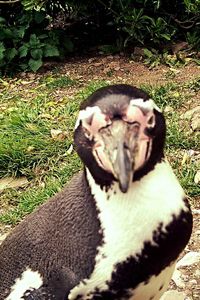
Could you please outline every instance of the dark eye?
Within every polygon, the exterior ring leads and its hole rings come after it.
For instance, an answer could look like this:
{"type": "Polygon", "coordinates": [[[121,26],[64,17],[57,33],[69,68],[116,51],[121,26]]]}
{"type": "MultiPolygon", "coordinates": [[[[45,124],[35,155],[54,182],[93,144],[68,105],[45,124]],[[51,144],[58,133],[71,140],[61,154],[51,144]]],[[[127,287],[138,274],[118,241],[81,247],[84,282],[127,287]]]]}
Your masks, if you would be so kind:
{"type": "Polygon", "coordinates": [[[147,136],[151,137],[155,135],[155,127],[146,127],[144,131],[144,132],[147,136]]]}

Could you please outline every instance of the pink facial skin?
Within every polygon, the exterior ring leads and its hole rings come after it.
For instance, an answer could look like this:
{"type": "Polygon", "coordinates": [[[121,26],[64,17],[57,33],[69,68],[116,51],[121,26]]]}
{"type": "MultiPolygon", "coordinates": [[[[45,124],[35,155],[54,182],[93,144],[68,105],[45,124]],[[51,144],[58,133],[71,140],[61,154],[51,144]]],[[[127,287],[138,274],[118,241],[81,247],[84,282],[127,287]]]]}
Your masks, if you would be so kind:
{"type": "Polygon", "coordinates": [[[145,117],[141,110],[141,109],[136,106],[129,105],[126,111],[126,113],[124,117],[123,116],[123,120],[130,123],[137,122],[140,124],[145,124],[146,122],[146,115],[145,117]]]}
{"type": "Polygon", "coordinates": [[[108,125],[112,123],[111,122],[110,118],[106,115],[102,113],[95,113],[93,116],[91,126],[91,130],[93,134],[97,133],[101,128],[108,126],[108,125]]]}
{"type": "Polygon", "coordinates": [[[91,137],[93,137],[98,133],[100,129],[105,127],[110,124],[111,124],[111,122],[110,118],[106,115],[99,111],[100,112],[95,111],[89,118],[82,120],[83,127],[88,131],[91,137]]]}
{"type": "Polygon", "coordinates": [[[96,159],[101,167],[107,171],[113,173],[113,168],[111,163],[108,158],[105,154],[104,149],[105,147],[103,143],[99,142],[97,142],[96,144],[95,142],[94,150],[94,154],[96,158],[96,159]]]}
{"type": "MultiPolygon", "coordinates": [[[[139,127],[139,134],[137,139],[138,147],[138,151],[135,157],[135,164],[134,169],[137,170],[141,168],[145,163],[148,159],[151,153],[152,143],[152,139],[145,133],[145,129],[155,127],[155,116],[153,110],[155,109],[152,103],[154,104],[152,100],[144,102],[143,99],[137,99],[135,100],[131,100],[129,104],[122,113],[121,117],[124,122],[132,124],[137,123],[139,127]]],[[[82,121],[82,126],[86,129],[85,134],[90,140],[94,139],[95,143],[93,150],[96,159],[101,167],[110,172],[113,173],[113,168],[109,158],[108,157],[105,152],[107,146],[103,142],[98,134],[100,134],[100,130],[106,127],[112,123],[112,119],[107,115],[101,111],[99,107],[89,107],[84,111],[82,111],[82,118],[79,119],[82,121]]]]}
{"type": "MultiPolygon", "coordinates": [[[[125,122],[132,123],[137,122],[141,127],[141,129],[145,129],[147,127],[153,127],[155,124],[155,117],[152,110],[143,113],[141,109],[135,105],[130,104],[127,109],[125,113],[126,114],[123,114],[122,118],[125,122]],[[148,122],[151,120],[151,123],[148,122]]],[[[82,123],[84,128],[87,129],[91,136],[95,136],[99,131],[100,129],[105,127],[111,124],[112,121],[110,120],[109,116],[103,113],[99,109],[91,113],[91,115],[87,116],[88,117],[82,119],[82,123]]]]}
{"type": "Polygon", "coordinates": [[[149,109],[149,110],[141,108],[135,105],[134,104],[134,100],[133,103],[129,105],[126,112],[125,117],[123,117],[123,120],[130,123],[136,122],[140,124],[140,133],[138,141],[138,153],[137,158],[135,161],[135,170],[137,170],[143,166],[144,164],[148,159],[151,153],[152,141],[150,137],[145,134],[145,129],[147,128],[154,127],[155,125],[155,116],[153,112],[153,109],[149,109]],[[147,146],[148,148],[148,153],[147,150],[147,146]]]}
{"type": "MultiPolygon", "coordinates": [[[[141,108],[135,105],[132,105],[130,104],[127,109],[124,118],[123,116],[123,120],[127,122],[132,123],[136,122],[140,124],[141,128],[141,132],[144,133],[145,128],[154,127],[155,125],[155,117],[153,111],[154,110],[150,110],[143,112],[141,108]]],[[[140,138],[147,138],[147,136],[143,134],[144,135],[140,138]]]]}

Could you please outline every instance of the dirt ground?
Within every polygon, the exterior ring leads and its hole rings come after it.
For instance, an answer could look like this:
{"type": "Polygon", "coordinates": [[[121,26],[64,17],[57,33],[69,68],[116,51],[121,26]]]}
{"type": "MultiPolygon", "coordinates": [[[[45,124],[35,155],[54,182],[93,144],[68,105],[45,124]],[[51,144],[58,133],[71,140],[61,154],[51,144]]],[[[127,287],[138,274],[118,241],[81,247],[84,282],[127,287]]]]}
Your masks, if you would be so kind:
{"type": "MultiPolygon", "coordinates": [[[[138,87],[142,85],[152,85],[152,86],[175,83],[182,83],[190,81],[200,76],[200,67],[196,64],[192,63],[178,68],[161,65],[152,69],[140,62],[136,62],[127,57],[118,55],[111,55],[107,56],[97,56],[90,58],[73,58],[63,63],[46,63],[41,70],[42,75],[45,71],[45,75],[52,74],[53,69],[59,70],[59,74],[65,75],[72,79],[78,79],[79,83],[84,85],[87,82],[98,80],[104,80],[108,82],[132,84],[138,87]]],[[[200,92],[195,97],[195,99],[191,99],[191,101],[187,103],[187,107],[184,108],[188,110],[200,104],[200,92]]],[[[20,76],[26,78],[30,77],[30,80],[39,79],[41,75],[40,72],[36,74],[30,73],[28,74],[24,73],[20,76]]],[[[68,91],[68,96],[74,95],[74,87],[72,86],[68,91]]]]}
{"type": "MultiPolygon", "coordinates": [[[[52,67],[58,68],[60,73],[67,75],[71,78],[78,79],[80,83],[82,82],[98,80],[105,80],[117,83],[129,83],[138,86],[142,84],[160,85],[162,84],[175,82],[180,83],[187,82],[200,76],[200,67],[192,64],[179,68],[170,68],[166,66],[160,66],[151,70],[143,64],[132,61],[129,59],[119,55],[111,56],[101,57],[72,59],[68,62],[60,64],[57,63],[53,66],[47,63],[42,71],[46,73],[51,72],[52,67]]],[[[181,292],[175,295],[172,292],[171,297],[165,298],[173,300],[179,299],[186,300],[200,300],[200,259],[194,263],[180,268],[180,273],[179,275],[181,283],[179,283],[172,281],[169,290],[181,292]]],[[[193,202],[194,227],[191,239],[187,247],[181,257],[190,252],[200,253],[200,197],[193,202]]],[[[23,74],[20,76],[32,79],[37,79],[41,74],[33,74],[23,74]]],[[[5,232],[9,231],[10,227],[9,226],[0,231],[0,243],[5,237],[5,232]]],[[[200,92],[195,99],[195,104],[200,105],[200,92]]],[[[195,105],[190,103],[186,109],[191,109],[190,105],[195,105]]],[[[74,92],[72,86],[72,95],[74,92]]]]}
{"type": "MultiPolygon", "coordinates": [[[[111,79],[113,81],[123,83],[129,83],[137,85],[143,84],[160,85],[169,82],[183,82],[191,80],[195,78],[200,75],[200,67],[195,64],[190,64],[180,68],[170,68],[167,66],[162,65],[155,68],[151,69],[147,66],[139,62],[135,62],[123,56],[117,55],[113,56],[111,55],[103,57],[99,56],[91,58],[76,58],[72,59],[68,62],[63,63],[59,64],[57,62],[55,66],[56,66],[61,74],[69,75],[70,78],[76,78],[84,81],[95,80],[107,80],[111,79]]],[[[53,65],[48,63],[43,67],[45,71],[51,70],[53,65]]]]}

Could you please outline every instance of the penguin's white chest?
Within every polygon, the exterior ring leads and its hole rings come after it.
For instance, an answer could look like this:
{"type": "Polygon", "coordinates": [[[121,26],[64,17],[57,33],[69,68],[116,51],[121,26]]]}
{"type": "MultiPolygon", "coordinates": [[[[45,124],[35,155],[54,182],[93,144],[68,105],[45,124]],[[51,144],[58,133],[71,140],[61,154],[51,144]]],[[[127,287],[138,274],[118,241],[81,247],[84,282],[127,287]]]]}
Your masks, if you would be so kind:
{"type": "MultiPolygon", "coordinates": [[[[148,255],[145,253],[144,249],[147,245],[159,247],[154,238],[155,234],[165,233],[167,225],[171,223],[174,216],[179,215],[181,210],[187,210],[183,201],[184,194],[182,189],[168,164],[164,162],[156,166],[154,170],[137,182],[133,182],[126,194],[121,193],[116,182],[108,192],[102,190],[94,181],[89,172],[87,174],[92,193],[94,197],[99,214],[98,216],[101,224],[101,228],[103,236],[103,243],[99,248],[94,269],[90,277],[82,282],[70,292],[69,299],[72,300],[81,295],[84,300],[94,299],[95,291],[103,291],[111,289],[109,283],[113,281],[113,275],[120,264],[127,264],[130,273],[131,263],[128,265],[128,261],[130,257],[134,258],[134,264],[132,272],[133,276],[138,275],[134,273],[140,258],[148,259],[148,255]]],[[[156,276],[152,276],[148,282],[141,282],[134,290],[128,289],[129,293],[134,295],[125,298],[121,297],[120,299],[148,300],[155,296],[154,300],[159,298],[166,289],[173,272],[173,266],[169,266],[156,276]]],[[[121,268],[116,271],[120,272],[121,268]]],[[[127,281],[129,275],[126,276],[127,281]]]]}
{"type": "Polygon", "coordinates": [[[130,300],[162,300],[162,296],[163,294],[167,289],[173,273],[175,268],[175,263],[170,266],[166,268],[157,276],[152,276],[147,284],[143,283],[139,284],[139,285],[135,290],[134,288],[133,294],[130,300]]]}

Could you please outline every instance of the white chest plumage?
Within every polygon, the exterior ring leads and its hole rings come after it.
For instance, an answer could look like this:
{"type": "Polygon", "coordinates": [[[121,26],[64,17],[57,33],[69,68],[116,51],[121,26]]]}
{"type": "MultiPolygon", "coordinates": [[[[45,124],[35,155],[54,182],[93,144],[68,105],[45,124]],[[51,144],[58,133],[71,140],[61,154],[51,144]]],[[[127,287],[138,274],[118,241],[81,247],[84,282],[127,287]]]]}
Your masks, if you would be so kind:
{"type": "MultiPolygon", "coordinates": [[[[99,217],[103,234],[103,243],[99,248],[95,266],[93,272],[90,277],[82,282],[71,291],[69,297],[70,300],[76,299],[77,295],[83,295],[81,299],[92,299],[90,292],[96,289],[105,291],[108,287],[107,283],[111,278],[112,273],[117,263],[123,262],[129,257],[137,254],[141,254],[145,241],[149,241],[152,244],[156,244],[153,240],[153,232],[158,228],[159,224],[163,223],[163,228],[171,222],[173,217],[179,215],[181,210],[188,210],[183,200],[184,193],[175,176],[171,168],[167,162],[163,161],[162,163],[157,164],[153,171],[150,172],[139,181],[132,183],[127,193],[122,193],[119,189],[118,184],[114,183],[111,189],[107,192],[101,189],[95,182],[87,169],[87,176],[99,213],[99,217]]],[[[136,293],[134,299],[140,299],[145,300],[144,289],[142,294],[139,292],[143,289],[139,289],[136,293]]],[[[167,272],[163,272],[162,277],[166,277],[165,273],[169,274],[168,277],[170,278],[173,271],[173,266],[166,268],[167,272]]],[[[155,278],[155,282],[159,280],[155,278]]]]}

